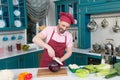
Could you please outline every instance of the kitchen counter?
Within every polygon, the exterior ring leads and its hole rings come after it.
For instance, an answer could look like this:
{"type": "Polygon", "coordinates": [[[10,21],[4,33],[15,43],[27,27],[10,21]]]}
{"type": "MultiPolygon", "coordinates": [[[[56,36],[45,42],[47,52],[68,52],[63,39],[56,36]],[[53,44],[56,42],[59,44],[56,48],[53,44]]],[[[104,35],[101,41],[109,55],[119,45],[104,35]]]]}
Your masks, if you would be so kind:
{"type": "Polygon", "coordinates": [[[23,72],[27,72],[25,71],[32,73],[33,75],[33,79],[31,80],[119,80],[120,78],[119,76],[113,77],[115,78],[105,79],[104,76],[102,76],[96,77],[95,74],[91,74],[86,78],[80,78],[75,75],[75,73],[71,73],[71,72],[67,67],[67,74],[69,75],[65,76],[53,77],[49,77],[37,78],[37,72],[39,68],[31,68],[27,69],[12,69],[13,73],[14,73],[15,79],[13,80],[17,80],[18,73],[19,74],[23,72]]]}
{"type": "Polygon", "coordinates": [[[0,54],[0,59],[3,59],[16,56],[26,54],[33,52],[39,51],[44,49],[42,48],[37,49],[39,48],[31,48],[33,49],[29,49],[28,51],[15,51],[10,53],[0,54]]]}
{"type": "MultiPolygon", "coordinates": [[[[26,54],[33,52],[40,51],[44,49],[45,48],[34,48],[36,47],[32,48],[27,51],[16,51],[11,53],[3,54],[4,55],[0,54],[0,59],[3,59],[16,56],[26,54]]],[[[91,51],[91,49],[83,49],[73,48],[73,52],[85,54],[99,56],[101,56],[101,54],[93,53],[88,51],[91,51]]],[[[120,57],[117,56],[117,59],[120,59],[120,57]]]]}

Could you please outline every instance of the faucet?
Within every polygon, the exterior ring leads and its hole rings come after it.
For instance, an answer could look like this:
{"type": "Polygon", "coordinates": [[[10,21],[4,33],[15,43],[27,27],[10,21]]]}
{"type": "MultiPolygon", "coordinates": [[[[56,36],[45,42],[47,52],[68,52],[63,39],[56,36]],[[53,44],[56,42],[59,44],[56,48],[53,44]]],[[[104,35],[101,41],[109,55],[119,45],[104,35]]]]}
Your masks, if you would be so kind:
{"type": "Polygon", "coordinates": [[[104,44],[103,50],[102,48],[101,57],[102,55],[101,63],[107,63],[113,65],[116,63],[116,56],[114,46],[112,42],[113,42],[113,39],[106,39],[106,42],[108,43],[104,44]]]}

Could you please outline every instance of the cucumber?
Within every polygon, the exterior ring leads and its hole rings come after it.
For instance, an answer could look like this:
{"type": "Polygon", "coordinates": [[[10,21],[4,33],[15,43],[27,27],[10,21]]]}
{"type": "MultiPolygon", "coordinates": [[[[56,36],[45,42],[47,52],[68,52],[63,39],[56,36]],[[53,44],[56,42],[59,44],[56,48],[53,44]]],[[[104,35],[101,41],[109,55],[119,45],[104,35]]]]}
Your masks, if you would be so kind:
{"type": "Polygon", "coordinates": [[[114,73],[112,73],[105,76],[106,80],[107,79],[117,76],[119,74],[116,72],[114,73]]]}

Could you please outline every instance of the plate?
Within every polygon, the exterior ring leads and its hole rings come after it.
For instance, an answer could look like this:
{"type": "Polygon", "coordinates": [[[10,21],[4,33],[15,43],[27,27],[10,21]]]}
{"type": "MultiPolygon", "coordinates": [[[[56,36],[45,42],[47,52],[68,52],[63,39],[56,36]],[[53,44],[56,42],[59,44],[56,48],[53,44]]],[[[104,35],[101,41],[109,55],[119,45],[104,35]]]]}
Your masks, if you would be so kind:
{"type": "Polygon", "coordinates": [[[20,11],[18,10],[14,10],[14,15],[16,16],[20,16],[20,11]]]}
{"type": "Polygon", "coordinates": [[[4,14],[3,13],[2,9],[1,11],[0,9],[0,15],[4,14]]]}
{"type": "Polygon", "coordinates": [[[17,0],[11,0],[13,1],[13,5],[18,5],[19,3],[19,1],[17,0]]]}
{"type": "Polygon", "coordinates": [[[15,20],[14,23],[16,27],[21,27],[22,25],[21,21],[19,20],[15,20]]]}
{"type": "Polygon", "coordinates": [[[4,28],[6,25],[5,21],[4,20],[0,20],[0,28],[4,28]]]}

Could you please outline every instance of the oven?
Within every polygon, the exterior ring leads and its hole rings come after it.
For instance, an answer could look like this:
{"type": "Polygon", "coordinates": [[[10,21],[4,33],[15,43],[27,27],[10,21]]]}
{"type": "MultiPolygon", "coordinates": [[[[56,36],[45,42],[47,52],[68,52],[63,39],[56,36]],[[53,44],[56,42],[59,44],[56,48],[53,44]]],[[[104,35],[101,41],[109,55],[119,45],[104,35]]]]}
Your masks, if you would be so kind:
{"type": "Polygon", "coordinates": [[[101,63],[101,58],[92,57],[88,57],[88,66],[90,64],[97,65],[101,63]]]}

